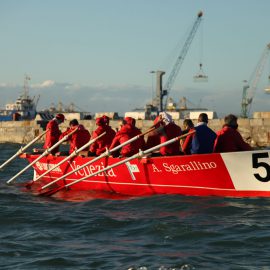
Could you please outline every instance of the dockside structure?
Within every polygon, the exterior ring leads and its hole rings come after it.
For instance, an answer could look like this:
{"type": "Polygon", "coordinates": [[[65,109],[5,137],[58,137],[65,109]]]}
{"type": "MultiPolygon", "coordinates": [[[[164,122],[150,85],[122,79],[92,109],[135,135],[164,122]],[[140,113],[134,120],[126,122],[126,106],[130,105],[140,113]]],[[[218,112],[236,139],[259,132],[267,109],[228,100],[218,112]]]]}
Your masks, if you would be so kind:
{"type": "MultiPolygon", "coordinates": [[[[31,121],[16,121],[0,122],[0,143],[15,143],[24,144],[29,142],[36,136],[42,133],[46,126],[46,122],[33,120],[31,121]]],[[[254,113],[254,118],[249,119],[239,118],[238,121],[239,127],[239,131],[244,138],[247,139],[250,144],[255,147],[270,147],[270,120],[269,113],[257,112],[259,113],[254,113]]],[[[154,122],[150,120],[136,120],[136,126],[142,130],[142,132],[146,131],[154,122]]],[[[208,125],[215,131],[221,129],[223,124],[223,119],[210,119],[208,125]]],[[[80,123],[84,125],[91,133],[96,128],[95,124],[95,120],[80,120],[80,123]]],[[[119,120],[111,120],[110,124],[114,129],[118,128],[119,124],[119,120]]],[[[69,121],[65,121],[65,123],[60,126],[63,131],[68,127],[69,121]]],[[[182,127],[183,125],[183,119],[175,120],[176,124],[182,127]]],[[[195,125],[196,123],[195,119],[194,121],[195,125]]],[[[43,143],[42,139],[40,142],[43,143]]]]}

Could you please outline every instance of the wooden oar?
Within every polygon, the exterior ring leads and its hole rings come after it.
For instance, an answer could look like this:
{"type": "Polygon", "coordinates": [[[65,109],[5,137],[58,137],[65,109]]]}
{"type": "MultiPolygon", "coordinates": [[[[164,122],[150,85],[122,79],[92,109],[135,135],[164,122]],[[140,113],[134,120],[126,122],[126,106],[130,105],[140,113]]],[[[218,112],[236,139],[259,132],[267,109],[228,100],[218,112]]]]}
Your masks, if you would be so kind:
{"type": "MultiPolygon", "coordinates": [[[[40,195],[49,196],[50,196],[63,189],[87,179],[104,172],[129,161],[138,158],[142,158],[143,156],[148,154],[159,149],[164,146],[168,145],[172,143],[196,132],[195,130],[193,131],[185,134],[174,138],[158,145],[148,149],[144,151],[139,151],[139,153],[125,159],[103,169],[91,174],[65,185],[51,190],[40,193],[40,195]]],[[[50,185],[46,185],[41,188],[41,190],[44,189],[50,185]]]]}
{"type": "Polygon", "coordinates": [[[50,154],[51,151],[57,147],[63,142],[68,139],[69,136],[73,134],[73,133],[77,131],[77,128],[65,136],[59,141],[50,148],[46,149],[45,152],[36,159],[31,163],[23,169],[10,179],[5,183],[9,184],[24,172],[38,161],[45,156],[49,154],[50,154]]]}
{"type": "Polygon", "coordinates": [[[110,150],[108,150],[99,156],[87,162],[81,166],[80,166],[74,170],[68,173],[67,173],[59,178],[58,178],[43,186],[41,189],[44,189],[65,178],[70,175],[91,164],[97,161],[102,158],[109,156],[110,156],[111,153],[116,151],[128,144],[129,144],[134,141],[155,129],[155,127],[153,127],[149,129],[149,130],[134,137],[118,146],[117,146],[110,150]]]}
{"type": "Polygon", "coordinates": [[[47,130],[45,131],[36,137],[26,145],[25,146],[20,148],[17,152],[18,153],[16,153],[1,165],[0,168],[1,169],[13,160],[18,156],[23,153],[23,152],[37,141],[44,135],[49,131],[47,130]]]}
{"type": "Polygon", "coordinates": [[[91,140],[84,145],[78,149],[77,149],[71,153],[71,154],[61,161],[54,166],[50,168],[50,169],[46,171],[35,179],[34,178],[33,182],[39,181],[38,180],[43,177],[50,172],[61,165],[62,164],[68,160],[78,155],[80,151],[81,151],[88,147],[97,140],[106,134],[106,132],[104,132],[95,138],[91,140]]]}

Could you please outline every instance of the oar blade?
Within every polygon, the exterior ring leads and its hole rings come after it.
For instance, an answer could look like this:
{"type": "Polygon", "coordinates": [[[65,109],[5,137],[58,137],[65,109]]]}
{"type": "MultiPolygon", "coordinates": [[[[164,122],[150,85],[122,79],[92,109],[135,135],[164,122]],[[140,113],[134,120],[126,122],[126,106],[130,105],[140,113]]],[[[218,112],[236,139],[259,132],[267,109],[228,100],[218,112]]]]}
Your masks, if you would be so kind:
{"type": "Polygon", "coordinates": [[[45,196],[49,197],[58,192],[61,190],[69,190],[69,187],[66,187],[64,183],[63,185],[57,185],[57,187],[45,189],[45,190],[40,188],[38,191],[38,195],[41,196],[45,196]]]}
{"type": "Polygon", "coordinates": [[[26,187],[24,188],[30,189],[31,189],[31,188],[34,183],[33,179],[32,181],[30,181],[24,185],[26,187]]]}

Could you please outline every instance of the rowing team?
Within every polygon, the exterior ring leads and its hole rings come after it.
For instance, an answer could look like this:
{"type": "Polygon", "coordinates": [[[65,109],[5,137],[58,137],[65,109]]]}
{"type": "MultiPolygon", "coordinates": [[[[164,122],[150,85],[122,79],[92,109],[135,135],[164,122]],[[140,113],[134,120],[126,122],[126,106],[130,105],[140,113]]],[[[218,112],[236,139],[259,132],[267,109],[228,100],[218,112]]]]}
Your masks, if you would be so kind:
{"type": "MultiPolygon", "coordinates": [[[[165,156],[169,155],[194,154],[199,154],[217,152],[224,152],[245,151],[252,150],[251,146],[243,140],[242,136],[238,131],[237,117],[231,114],[227,115],[224,119],[224,124],[222,129],[216,132],[208,127],[208,117],[206,113],[201,113],[198,118],[198,123],[195,127],[193,123],[190,119],[185,119],[183,123],[183,130],[173,122],[171,115],[165,112],[161,112],[154,121],[153,127],[145,140],[141,131],[137,128],[135,119],[131,117],[125,117],[121,122],[120,129],[116,132],[109,124],[110,118],[104,115],[96,119],[97,128],[91,133],[75,119],[71,120],[68,129],[62,133],[59,128],[59,124],[63,123],[65,119],[64,114],[57,114],[47,125],[45,142],[43,146],[43,151],[50,148],[65,137],[70,146],[69,154],[89,143],[90,138],[95,141],[86,150],[88,156],[98,156],[107,151],[123,144],[135,136],[140,135],[137,140],[125,145],[118,151],[112,153],[113,157],[129,157],[137,153],[141,150],[145,150],[170,140],[181,135],[185,134],[185,138],[175,142],[162,146],[157,153],[151,155],[160,155],[165,156]]],[[[59,152],[59,145],[51,151],[51,154],[62,156],[63,152],[59,152]]]]}

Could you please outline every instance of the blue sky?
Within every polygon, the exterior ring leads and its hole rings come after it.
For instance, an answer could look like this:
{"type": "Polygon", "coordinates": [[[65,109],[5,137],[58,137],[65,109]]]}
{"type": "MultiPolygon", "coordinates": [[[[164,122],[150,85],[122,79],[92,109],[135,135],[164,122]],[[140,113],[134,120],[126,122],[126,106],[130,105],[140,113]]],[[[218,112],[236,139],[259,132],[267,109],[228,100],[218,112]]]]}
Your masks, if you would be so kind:
{"type": "MultiPolygon", "coordinates": [[[[0,31],[1,35],[0,50],[0,79],[1,107],[15,99],[22,91],[24,75],[28,74],[31,78],[30,96],[40,95],[38,109],[43,109],[60,102],[67,105],[73,102],[82,110],[91,112],[110,111],[125,112],[137,107],[142,107],[151,100],[154,88],[152,70],[163,70],[167,73],[163,78],[165,82],[199,10],[204,12],[203,20],[189,49],[170,94],[177,103],[183,95],[192,103],[218,112],[218,116],[228,113],[240,114],[241,108],[241,100],[243,80],[249,80],[266,46],[270,41],[269,29],[270,19],[269,14],[270,0],[203,0],[162,0],[48,0],[0,0],[0,31]],[[199,62],[203,62],[203,70],[210,80],[206,83],[193,82],[193,76],[199,71],[199,62]]],[[[251,111],[270,111],[270,95],[265,94],[264,89],[269,84],[270,64],[268,59],[258,84],[251,111]]]]}

